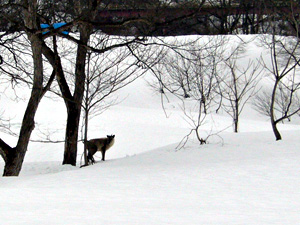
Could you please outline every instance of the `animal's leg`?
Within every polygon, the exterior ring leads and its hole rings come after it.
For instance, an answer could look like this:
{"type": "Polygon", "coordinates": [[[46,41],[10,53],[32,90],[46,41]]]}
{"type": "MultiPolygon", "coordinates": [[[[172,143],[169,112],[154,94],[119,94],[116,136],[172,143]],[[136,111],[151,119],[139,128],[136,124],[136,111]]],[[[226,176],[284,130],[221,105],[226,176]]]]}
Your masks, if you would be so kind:
{"type": "Polygon", "coordinates": [[[105,161],[105,151],[106,153],[104,146],[101,150],[102,156],[102,161],[105,161]]]}
{"type": "Polygon", "coordinates": [[[92,164],[96,163],[95,162],[93,155],[89,152],[88,155],[88,162],[90,162],[92,164]]]}

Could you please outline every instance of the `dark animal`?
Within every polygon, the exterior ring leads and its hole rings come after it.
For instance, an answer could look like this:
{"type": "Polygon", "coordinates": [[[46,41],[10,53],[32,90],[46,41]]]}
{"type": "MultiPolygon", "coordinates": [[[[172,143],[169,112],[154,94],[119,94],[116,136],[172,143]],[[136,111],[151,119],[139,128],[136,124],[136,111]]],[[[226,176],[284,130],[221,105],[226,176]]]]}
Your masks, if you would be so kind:
{"type": "Polygon", "coordinates": [[[95,163],[94,157],[93,156],[97,151],[101,151],[102,155],[102,160],[105,161],[105,152],[112,146],[113,146],[115,139],[115,135],[107,135],[107,137],[105,138],[92,139],[88,141],[87,140],[87,144],[88,156],[87,154],[88,161],[92,163],[92,164],[95,163]]]}

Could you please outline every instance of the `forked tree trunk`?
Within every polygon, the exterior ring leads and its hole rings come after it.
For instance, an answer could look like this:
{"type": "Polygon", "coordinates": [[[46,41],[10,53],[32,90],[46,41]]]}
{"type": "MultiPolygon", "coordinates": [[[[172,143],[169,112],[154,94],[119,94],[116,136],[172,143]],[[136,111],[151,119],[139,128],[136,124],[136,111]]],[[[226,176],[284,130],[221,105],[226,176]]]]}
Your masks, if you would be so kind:
{"type": "Polygon", "coordinates": [[[43,52],[45,56],[56,70],[56,74],[58,83],[67,109],[67,122],[66,127],[65,140],[63,164],[68,164],[76,166],[77,152],[77,147],[79,126],[81,111],[81,107],[84,94],[84,88],[86,76],[85,71],[86,60],[87,50],[86,46],[88,43],[90,35],[92,31],[91,25],[86,24],[82,24],[79,26],[80,36],[80,44],[78,44],[76,60],[74,91],[74,93],[72,94],[64,73],[61,61],[57,51],[53,51],[45,45],[43,45],[43,52]]]}
{"type": "Polygon", "coordinates": [[[90,35],[92,30],[90,25],[84,24],[80,26],[80,42],[83,44],[78,45],[77,52],[75,74],[75,89],[74,94],[72,99],[65,99],[65,103],[68,111],[67,125],[66,129],[65,146],[63,164],[68,164],[76,166],[77,150],[78,134],[79,128],[79,124],[81,112],[81,107],[84,94],[84,88],[86,76],[85,73],[85,69],[87,52],[87,48],[84,46],[88,44],[90,35]]]}

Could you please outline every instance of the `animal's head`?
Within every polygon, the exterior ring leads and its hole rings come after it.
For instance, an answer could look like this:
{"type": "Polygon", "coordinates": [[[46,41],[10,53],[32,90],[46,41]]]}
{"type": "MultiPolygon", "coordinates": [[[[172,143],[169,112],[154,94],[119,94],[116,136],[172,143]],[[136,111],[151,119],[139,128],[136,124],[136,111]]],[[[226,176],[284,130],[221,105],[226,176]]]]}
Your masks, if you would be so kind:
{"type": "Polygon", "coordinates": [[[108,140],[110,141],[114,139],[115,137],[115,135],[107,135],[108,140]]]}

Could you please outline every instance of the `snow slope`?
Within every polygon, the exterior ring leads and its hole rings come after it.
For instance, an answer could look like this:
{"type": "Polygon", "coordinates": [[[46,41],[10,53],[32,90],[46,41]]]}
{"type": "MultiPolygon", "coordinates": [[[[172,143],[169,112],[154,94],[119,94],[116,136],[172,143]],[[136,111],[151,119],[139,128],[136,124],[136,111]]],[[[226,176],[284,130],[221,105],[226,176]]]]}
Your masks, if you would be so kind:
{"type": "MultiPolygon", "coordinates": [[[[179,142],[190,129],[174,101],[166,104],[168,119],[160,106],[160,97],[149,88],[144,80],[140,79],[119,92],[120,99],[125,99],[119,104],[111,108],[91,121],[90,138],[116,133],[116,143],[107,153],[107,161],[100,163],[100,157],[95,165],[83,168],[61,165],[63,153],[63,143],[55,144],[30,143],[20,177],[0,177],[0,224],[108,224],[112,225],[185,224],[193,225],[204,224],[274,224],[295,225],[300,223],[300,150],[300,126],[296,123],[279,125],[283,135],[283,141],[275,142],[269,122],[248,107],[242,117],[240,127],[242,133],[232,134],[231,119],[225,115],[214,115],[214,121],[209,120],[201,129],[204,135],[216,128],[221,129],[229,127],[226,131],[210,139],[209,144],[201,146],[192,138],[183,149],[176,149],[179,142]]],[[[55,109],[51,100],[44,98],[37,114],[37,123],[52,130],[51,139],[62,139],[64,135],[65,111],[62,101],[55,101],[55,109]]],[[[20,103],[16,106],[2,95],[1,102],[9,106],[19,107],[17,111],[21,112],[25,106],[20,103]]],[[[81,156],[82,144],[79,144],[78,160],[81,156]]],[[[12,145],[16,139],[5,137],[12,145]]],[[[0,159],[0,168],[3,169],[4,163],[0,159]]],[[[33,138],[38,137],[38,132],[34,131],[33,138]]]]}
{"type": "MultiPolygon", "coordinates": [[[[18,178],[1,178],[1,204],[0,218],[1,224],[299,224],[300,216],[299,166],[300,166],[299,142],[296,141],[299,136],[300,132],[284,132],[287,137],[285,141],[274,143],[273,137],[270,132],[252,133],[245,133],[237,135],[229,134],[225,135],[223,144],[212,144],[200,147],[194,143],[189,144],[186,148],[179,151],[174,151],[175,145],[171,145],[134,156],[100,162],[90,167],[82,169],[67,167],[71,171],[63,171],[41,175],[25,175],[28,171],[22,176],[18,178]]],[[[32,170],[42,169],[43,165],[36,163],[30,166],[32,170]]]]}

